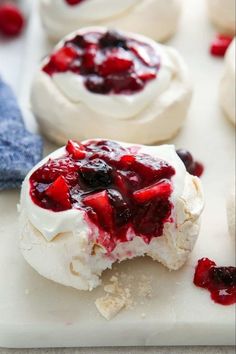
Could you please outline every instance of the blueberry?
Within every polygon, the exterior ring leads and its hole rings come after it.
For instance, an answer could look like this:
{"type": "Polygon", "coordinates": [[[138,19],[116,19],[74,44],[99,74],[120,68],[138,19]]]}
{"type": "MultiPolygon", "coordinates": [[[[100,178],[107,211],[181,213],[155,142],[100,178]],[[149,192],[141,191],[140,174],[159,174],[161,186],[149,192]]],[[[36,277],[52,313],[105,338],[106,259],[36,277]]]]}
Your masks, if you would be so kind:
{"type": "Polygon", "coordinates": [[[80,175],[82,179],[82,180],[88,187],[95,188],[103,188],[109,186],[112,182],[112,167],[111,167],[105,162],[99,159],[95,159],[86,163],[80,167],[80,175]]]}
{"type": "Polygon", "coordinates": [[[108,31],[101,37],[99,43],[102,48],[113,47],[121,47],[125,49],[129,49],[127,47],[127,42],[125,38],[122,35],[115,31],[108,31]]]}

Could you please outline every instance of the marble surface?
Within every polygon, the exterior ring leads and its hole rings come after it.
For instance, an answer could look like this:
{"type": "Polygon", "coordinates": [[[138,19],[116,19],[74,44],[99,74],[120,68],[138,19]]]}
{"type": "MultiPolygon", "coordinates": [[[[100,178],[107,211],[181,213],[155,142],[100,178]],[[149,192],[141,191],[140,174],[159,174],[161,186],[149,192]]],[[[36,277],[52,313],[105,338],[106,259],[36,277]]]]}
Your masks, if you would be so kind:
{"type": "Polygon", "coordinates": [[[136,347],[131,348],[95,348],[67,349],[24,349],[20,350],[16,349],[0,349],[0,354],[144,354],[142,353],[149,354],[235,354],[235,347],[159,347],[161,348],[153,347],[148,348],[136,347]]]}

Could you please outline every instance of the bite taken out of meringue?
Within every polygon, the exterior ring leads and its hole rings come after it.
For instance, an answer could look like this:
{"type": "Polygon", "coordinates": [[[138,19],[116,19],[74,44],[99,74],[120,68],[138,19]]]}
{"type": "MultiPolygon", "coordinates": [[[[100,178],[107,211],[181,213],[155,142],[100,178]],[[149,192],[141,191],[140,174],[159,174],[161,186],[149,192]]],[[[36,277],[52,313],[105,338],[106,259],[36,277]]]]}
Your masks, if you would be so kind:
{"type": "Polygon", "coordinates": [[[136,32],[154,39],[158,41],[164,41],[171,37],[177,30],[179,20],[181,12],[181,0],[111,0],[81,0],[71,2],[67,0],[40,0],[40,12],[42,21],[47,34],[51,39],[56,41],[62,38],[69,33],[81,28],[89,26],[103,26],[107,27],[118,28],[122,30],[136,32]]]}
{"type": "Polygon", "coordinates": [[[47,137],[59,144],[65,144],[68,139],[82,140],[94,137],[125,141],[132,143],[151,144],[172,138],[182,126],[187,116],[192,94],[192,87],[187,67],[184,61],[176,50],[157,43],[145,37],[136,34],[111,31],[100,27],[83,29],[72,34],[63,39],[55,48],[51,55],[44,59],[34,79],[31,98],[33,111],[37,118],[42,131],[47,137]]]}
{"type": "Polygon", "coordinates": [[[100,284],[103,271],[111,267],[113,263],[146,255],[161,263],[171,270],[177,270],[184,264],[193,249],[199,233],[199,223],[204,203],[200,179],[188,173],[182,161],[177,154],[174,145],[149,146],[120,143],[113,141],[96,139],[81,143],[69,141],[66,146],[54,152],[39,163],[27,176],[22,186],[20,209],[20,249],[27,262],[43,276],[56,282],[82,290],[91,290],[100,284]]]}

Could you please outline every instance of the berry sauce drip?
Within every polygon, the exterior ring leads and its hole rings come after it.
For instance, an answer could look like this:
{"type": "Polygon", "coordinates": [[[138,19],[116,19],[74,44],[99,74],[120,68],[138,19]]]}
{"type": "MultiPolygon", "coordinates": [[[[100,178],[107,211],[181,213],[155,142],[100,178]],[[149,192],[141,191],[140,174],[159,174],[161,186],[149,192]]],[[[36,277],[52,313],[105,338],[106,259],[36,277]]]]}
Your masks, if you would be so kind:
{"type": "Polygon", "coordinates": [[[194,159],[191,153],[188,151],[184,149],[180,149],[176,151],[178,155],[184,164],[186,168],[187,171],[191,174],[198,177],[201,177],[204,171],[204,166],[199,162],[194,160],[194,159]]]}
{"type": "Polygon", "coordinates": [[[114,249],[117,243],[130,240],[130,230],[134,231],[135,234],[143,238],[145,242],[149,243],[153,237],[162,236],[165,222],[171,222],[172,203],[169,201],[172,191],[171,177],[175,174],[174,168],[164,161],[145,154],[138,153],[137,148],[124,148],[115,142],[99,140],[100,141],[90,141],[83,145],[73,141],[68,142],[65,155],[56,159],[50,159],[42,166],[34,172],[30,178],[30,192],[33,202],[43,208],[57,212],[72,209],[80,209],[85,210],[90,221],[98,227],[100,234],[97,242],[103,246],[110,252],[114,249]]]}
{"type": "Polygon", "coordinates": [[[214,261],[212,261],[207,258],[202,258],[204,259],[199,260],[195,271],[194,280],[194,284],[199,287],[204,288],[210,291],[212,300],[217,303],[223,305],[231,305],[236,303],[236,267],[217,267],[214,261]]]}
{"type": "Polygon", "coordinates": [[[210,51],[211,55],[213,56],[220,57],[224,57],[227,50],[231,43],[233,39],[233,37],[232,36],[222,35],[217,35],[217,36],[213,41],[211,44],[210,51]]]}
{"type": "Polygon", "coordinates": [[[78,5],[85,1],[86,0],[65,0],[68,5],[73,6],[78,5]]]}
{"type": "Polygon", "coordinates": [[[91,92],[98,94],[131,94],[141,91],[149,81],[155,79],[160,68],[160,59],[154,48],[147,44],[130,38],[126,38],[117,32],[111,31],[104,33],[91,32],[83,35],[78,35],[71,39],[65,42],[63,47],[54,52],[48,59],[42,70],[51,76],[56,73],[71,72],[80,75],[84,78],[85,87],[91,92]]]}

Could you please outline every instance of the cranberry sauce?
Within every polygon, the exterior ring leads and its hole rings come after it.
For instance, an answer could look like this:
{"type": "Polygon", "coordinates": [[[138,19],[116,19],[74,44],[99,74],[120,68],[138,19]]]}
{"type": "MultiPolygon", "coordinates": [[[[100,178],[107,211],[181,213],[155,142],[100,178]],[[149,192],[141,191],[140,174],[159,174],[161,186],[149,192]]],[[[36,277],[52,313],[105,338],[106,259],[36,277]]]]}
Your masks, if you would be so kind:
{"type": "Polygon", "coordinates": [[[67,143],[65,156],[55,159],[50,159],[41,167],[34,172],[30,178],[30,192],[33,202],[43,208],[58,212],[73,208],[86,210],[88,217],[100,230],[99,242],[109,251],[113,250],[117,242],[124,242],[130,239],[130,228],[148,243],[151,239],[162,235],[165,222],[171,221],[172,204],[169,199],[172,192],[171,178],[175,173],[174,168],[164,161],[145,154],[138,153],[136,148],[124,148],[115,142],[98,140],[100,141],[90,141],[84,145],[71,141],[67,143]]]}
{"type": "Polygon", "coordinates": [[[199,162],[194,160],[194,159],[191,153],[188,151],[184,149],[180,149],[176,151],[178,155],[183,162],[185,166],[187,171],[191,174],[198,177],[201,177],[204,171],[204,166],[199,162]]]}
{"type": "Polygon", "coordinates": [[[51,76],[56,73],[71,72],[83,76],[85,85],[88,90],[94,93],[101,94],[131,94],[142,90],[148,82],[156,78],[160,67],[160,59],[154,48],[147,44],[130,38],[126,38],[117,32],[111,31],[104,33],[100,33],[94,32],[76,36],[72,39],[65,42],[63,47],[54,52],[48,59],[42,70],[51,76]]]}
{"type": "Polygon", "coordinates": [[[236,303],[236,267],[216,267],[216,263],[206,258],[202,258],[204,259],[199,260],[195,272],[194,279],[194,283],[196,286],[204,288],[210,291],[212,300],[213,300],[217,303],[224,305],[230,305],[236,303]]]}

